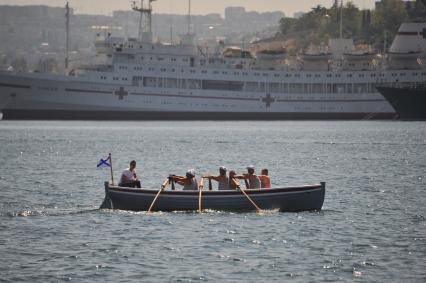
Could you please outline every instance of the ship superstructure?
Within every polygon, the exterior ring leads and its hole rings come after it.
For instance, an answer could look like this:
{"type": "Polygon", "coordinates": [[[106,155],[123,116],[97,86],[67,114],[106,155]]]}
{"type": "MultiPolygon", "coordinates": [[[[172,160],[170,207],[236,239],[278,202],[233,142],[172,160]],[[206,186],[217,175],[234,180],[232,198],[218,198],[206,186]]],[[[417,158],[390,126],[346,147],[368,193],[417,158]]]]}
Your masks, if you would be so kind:
{"type": "Polygon", "coordinates": [[[383,57],[370,52],[361,52],[345,49],[336,60],[333,51],[307,52],[300,56],[300,65],[294,69],[285,64],[285,54],[283,50],[273,52],[267,50],[253,54],[236,47],[224,47],[211,53],[203,47],[196,45],[189,24],[188,33],[182,37],[182,42],[176,45],[153,42],[151,28],[143,28],[143,23],[151,22],[152,0],[132,8],[141,13],[141,30],[137,38],[116,38],[108,34],[98,37],[95,43],[97,51],[97,64],[78,67],[68,75],[0,73],[0,107],[5,119],[217,119],[355,119],[390,118],[395,115],[394,109],[376,89],[376,85],[391,84],[408,84],[426,82],[426,69],[422,66],[426,51],[426,23],[408,23],[402,25],[388,54],[383,57]]]}

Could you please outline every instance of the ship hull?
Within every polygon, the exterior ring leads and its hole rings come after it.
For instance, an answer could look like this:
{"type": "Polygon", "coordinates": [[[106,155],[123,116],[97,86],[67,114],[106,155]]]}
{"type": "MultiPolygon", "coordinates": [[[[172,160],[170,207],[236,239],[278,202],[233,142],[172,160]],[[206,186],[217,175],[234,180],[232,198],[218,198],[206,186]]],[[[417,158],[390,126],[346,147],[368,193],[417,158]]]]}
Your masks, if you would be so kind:
{"type": "Polygon", "coordinates": [[[368,113],[260,113],[240,112],[236,113],[228,112],[183,112],[169,111],[165,112],[153,111],[88,111],[66,110],[38,110],[18,109],[8,110],[3,110],[3,119],[10,120],[184,120],[276,120],[352,120],[375,119],[393,119],[396,113],[378,113],[374,114],[368,113]]]}
{"type": "Polygon", "coordinates": [[[417,88],[381,87],[377,87],[380,92],[388,101],[393,107],[397,113],[397,118],[404,120],[426,120],[426,88],[425,86],[417,88]]]}
{"type": "Polygon", "coordinates": [[[354,120],[363,119],[391,119],[396,114],[386,100],[379,93],[351,94],[353,96],[332,94],[328,97],[324,94],[286,94],[243,92],[228,92],[224,93],[215,91],[170,89],[161,90],[137,86],[97,83],[75,77],[34,74],[20,75],[0,74],[0,110],[5,120],[323,120],[346,119],[354,120]],[[124,90],[126,95],[121,96],[117,93],[120,89],[124,90]],[[269,104],[265,100],[270,99],[269,104]]]}

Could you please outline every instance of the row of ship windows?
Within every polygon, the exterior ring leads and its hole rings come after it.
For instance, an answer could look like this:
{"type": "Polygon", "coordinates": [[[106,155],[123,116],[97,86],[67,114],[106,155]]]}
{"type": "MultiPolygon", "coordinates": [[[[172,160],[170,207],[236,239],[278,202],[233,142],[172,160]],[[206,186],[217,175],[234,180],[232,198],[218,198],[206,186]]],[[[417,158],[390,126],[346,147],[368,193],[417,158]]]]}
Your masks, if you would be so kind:
{"type": "Polygon", "coordinates": [[[349,84],[335,83],[331,84],[285,83],[275,83],[253,82],[224,81],[216,80],[177,79],[173,78],[138,77],[133,77],[133,85],[154,88],[191,89],[197,89],[223,91],[265,92],[278,93],[368,93],[375,92],[375,85],[371,83],[359,83],[349,84]]]}
{"type": "MultiPolygon", "coordinates": [[[[139,57],[141,61],[160,61],[165,61],[165,58],[161,57],[147,57],[141,56],[143,57],[139,57]]],[[[129,54],[125,58],[129,60],[135,60],[137,56],[129,54]]],[[[189,62],[189,58],[182,58],[181,61],[186,63],[189,62]]],[[[177,62],[177,58],[170,58],[169,62],[177,62]]],[[[128,67],[126,66],[119,66],[119,69],[127,70],[128,67]]]]}
{"type": "MultiPolygon", "coordinates": [[[[176,104],[182,106],[199,107],[209,107],[209,108],[213,107],[228,108],[236,108],[241,107],[241,105],[231,104],[216,104],[218,103],[213,104],[199,103],[194,103],[178,102],[176,104]]],[[[319,107],[303,106],[296,106],[292,109],[297,110],[312,110],[316,109],[325,110],[339,110],[337,109],[343,110],[342,106],[339,107],[329,106],[320,105],[319,107]]],[[[165,105],[171,105],[175,104],[169,101],[161,101],[160,104],[165,105]]],[[[143,103],[146,104],[150,104],[157,103],[157,102],[150,100],[144,100],[143,103]]]]}
{"type": "MultiPolygon", "coordinates": [[[[118,77],[113,77],[112,80],[115,81],[120,81],[120,78],[118,77]]],[[[100,79],[102,80],[106,80],[109,79],[105,76],[100,76],[100,79]]],[[[122,76],[121,81],[128,81],[128,78],[127,77],[123,77],[122,76]]]]}
{"type": "MultiPolygon", "coordinates": [[[[221,72],[216,70],[211,73],[218,75],[222,74],[223,75],[242,75],[246,76],[251,75],[247,72],[233,72],[223,71],[221,72]]],[[[301,74],[291,74],[287,73],[282,75],[275,73],[273,77],[293,77],[298,78],[302,77],[301,74]]],[[[305,78],[310,78],[314,77],[316,78],[320,78],[323,76],[320,74],[305,74],[305,78]]],[[[325,77],[330,78],[334,77],[338,78],[345,77],[340,74],[326,74],[325,77]]],[[[259,76],[268,77],[270,73],[260,73],[254,72],[253,75],[258,77],[259,76]]],[[[382,73],[372,73],[369,77],[383,77],[386,76],[382,73]]],[[[165,72],[170,71],[174,73],[176,72],[176,69],[174,68],[168,70],[165,68],[160,68],[160,72],[165,72]]],[[[392,73],[391,76],[393,77],[402,76],[406,76],[408,73],[392,73]]],[[[143,67],[134,67],[134,71],[143,71],[143,67]]],[[[361,79],[367,76],[361,73],[357,75],[361,79]]],[[[189,72],[195,75],[198,71],[191,69],[189,72]]],[[[411,75],[414,76],[419,76],[419,72],[412,72],[411,75]]],[[[147,71],[154,71],[157,70],[153,67],[149,67],[147,71]]],[[[201,73],[204,74],[210,73],[206,70],[202,70],[201,73]]],[[[124,66],[120,66],[119,69],[128,69],[124,66]]],[[[353,74],[347,74],[346,77],[353,77],[353,74]]],[[[181,69],[181,73],[185,73],[185,69],[181,69]]],[[[426,76],[426,72],[420,74],[423,76],[426,76]]]]}

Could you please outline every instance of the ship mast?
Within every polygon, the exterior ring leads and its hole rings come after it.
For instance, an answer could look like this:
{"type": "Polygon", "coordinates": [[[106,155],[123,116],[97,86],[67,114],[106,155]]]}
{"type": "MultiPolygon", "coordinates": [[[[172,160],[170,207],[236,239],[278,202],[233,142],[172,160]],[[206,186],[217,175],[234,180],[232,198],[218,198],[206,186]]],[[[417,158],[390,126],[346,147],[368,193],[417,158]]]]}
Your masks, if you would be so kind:
{"type": "Polygon", "coordinates": [[[191,34],[191,0],[188,0],[188,34],[191,34]]]}
{"type": "Polygon", "coordinates": [[[140,5],[139,7],[134,0],[132,4],[132,9],[135,11],[140,13],[139,28],[138,34],[138,38],[140,42],[152,42],[152,2],[157,1],[155,0],[148,0],[148,5],[144,7],[144,0],[140,0],[140,5]]]}
{"type": "Polygon", "coordinates": [[[343,0],[341,0],[340,15],[340,39],[344,38],[343,37],[343,0]]]}
{"type": "Polygon", "coordinates": [[[67,73],[69,66],[69,35],[70,31],[69,27],[70,23],[70,12],[69,3],[67,2],[65,7],[66,11],[66,45],[65,64],[65,72],[67,73]]]}

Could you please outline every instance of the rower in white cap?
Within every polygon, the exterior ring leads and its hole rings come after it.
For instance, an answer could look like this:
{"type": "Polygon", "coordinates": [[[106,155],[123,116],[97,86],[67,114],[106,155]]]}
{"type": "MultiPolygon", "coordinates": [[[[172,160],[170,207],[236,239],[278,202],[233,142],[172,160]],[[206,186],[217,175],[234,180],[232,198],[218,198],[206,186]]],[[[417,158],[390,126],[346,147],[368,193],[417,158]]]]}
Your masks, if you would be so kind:
{"type": "Polygon", "coordinates": [[[177,176],[173,175],[169,176],[169,179],[174,181],[179,184],[183,186],[183,190],[198,190],[198,185],[197,181],[195,177],[196,176],[196,172],[194,169],[190,169],[186,172],[186,176],[185,177],[181,176],[177,176]]]}
{"type": "Polygon", "coordinates": [[[236,176],[236,178],[245,180],[248,182],[246,182],[248,189],[260,189],[261,187],[261,183],[259,178],[255,173],[255,167],[252,165],[246,167],[248,173],[242,175],[236,176]]]}
{"type": "Polygon", "coordinates": [[[229,183],[229,178],[227,175],[227,168],[223,166],[222,165],[219,169],[219,174],[218,176],[214,176],[208,175],[210,176],[203,176],[206,178],[217,181],[218,183],[218,190],[229,190],[230,185],[229,187],[230,181],[229,183]]]}

